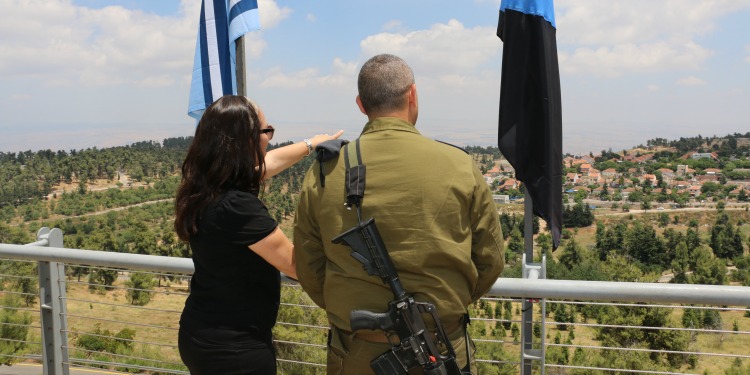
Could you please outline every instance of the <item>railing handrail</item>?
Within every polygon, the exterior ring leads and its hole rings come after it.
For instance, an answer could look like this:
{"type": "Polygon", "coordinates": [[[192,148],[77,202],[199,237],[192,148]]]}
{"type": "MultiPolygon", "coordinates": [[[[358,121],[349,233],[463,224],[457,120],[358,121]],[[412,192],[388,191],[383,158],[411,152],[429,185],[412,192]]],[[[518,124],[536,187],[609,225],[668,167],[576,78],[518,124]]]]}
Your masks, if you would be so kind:
{"type": "MultiPolygon", "coordinates": [[[[677,284],[626,282],[591,281],[537,279],[499,278],[486,296],[492,297],[553,298],[577,300],[670,303],[739,306],[750,306],[750,287],[721,285],[677,284]]],[[[192,274],[195,270],[191,259],[183,258],[77,249],[24,245],[0,244],[0,258],[25,259],[99,266],[116,267],[146,271],[192,274]]]]}
{"type": "Polygon", "coordinates": [[[574,300],[667,303],[739,306],[750,306],[750,287],[723,285],[683,284],[628,282],[594,281],[543,279],[532,279],[500,278],[493,286],[487,296],[498,296],[532,298],[554,298],[574,300]]]}
{"type": "Polygon", "coordinates": [[[23,259],[88,265],[123,268],[146,271],[192,274],[195,270],[191,259],[185,258],[138,254],[111,252],[95,250],[61,248],[57,247],[36,246],[35,244],[26,245],[0,244],[0,257],[15,259],[23,259]]]}

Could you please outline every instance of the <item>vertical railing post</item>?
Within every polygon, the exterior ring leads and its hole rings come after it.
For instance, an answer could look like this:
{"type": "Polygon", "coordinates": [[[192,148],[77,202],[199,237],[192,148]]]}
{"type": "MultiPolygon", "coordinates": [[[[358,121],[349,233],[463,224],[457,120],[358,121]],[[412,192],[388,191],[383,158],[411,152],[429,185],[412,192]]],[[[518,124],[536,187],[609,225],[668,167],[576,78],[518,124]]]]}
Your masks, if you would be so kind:
{"type": "MultiPolygon", "coordinates": [[[[69,375],[69,360],[67,346],[67,317],[65,293],[65,275],[64,264],[56,262],[40,261],[38,265],[39,281],[41,333],[43,345],[42,349],[43,375],[69,375]]],[[[61,229],[42,227],[37,234],[37,241],[46,241],[46,246],[59,248],[63,248],[63,235],[61,229]]]]}
{"type": "MultiPolygon", "coordinates": [[[[531,299],[524,298],[522,301],[522,322],[521,334],[522,338],[521,347],[521,375],[532,375],[533,361],[538,361],[542,375],[545,373],[544,326],[545,305],[543,301],[540,305],[542,317],[540,323],[542,326],[540,349],[533,349],[533,320],[534,312],[533,308],[534,304],[531,299]]],[[[522,258],[522,277],[525,279],[546,278],[546,266],[544,257],[542,257],[542,263],[533,263],[533,203],[529,192],[525,188],[524,203],[524,252],[522,258]]]]}

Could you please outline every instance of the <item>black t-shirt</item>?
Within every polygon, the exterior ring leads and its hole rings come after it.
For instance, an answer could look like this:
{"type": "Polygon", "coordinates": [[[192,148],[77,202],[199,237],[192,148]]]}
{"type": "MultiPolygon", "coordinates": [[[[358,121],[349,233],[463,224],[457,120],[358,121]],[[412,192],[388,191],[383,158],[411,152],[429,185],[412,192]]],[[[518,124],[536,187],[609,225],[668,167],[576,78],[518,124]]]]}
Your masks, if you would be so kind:
{"type": "Polygon", "coordinates": [[[247,247],[268,236],[278,225],[262,202],[254,194],[238,191],[229,191],[207,206],[198,222],[198,233],[190,239],[195,270],[191,283],[191,292],[187,299],[180,324],[190,327],[220,327],[246,329],[269,334],[276,320],[280,297],[280,271],[247,247]]]}

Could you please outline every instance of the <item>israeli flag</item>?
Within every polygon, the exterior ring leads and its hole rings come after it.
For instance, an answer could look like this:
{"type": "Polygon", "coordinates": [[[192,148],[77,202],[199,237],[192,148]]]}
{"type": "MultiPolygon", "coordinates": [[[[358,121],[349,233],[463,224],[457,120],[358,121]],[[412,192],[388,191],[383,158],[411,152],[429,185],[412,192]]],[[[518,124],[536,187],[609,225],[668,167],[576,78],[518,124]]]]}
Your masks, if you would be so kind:
{"type": "Polygon", "coordinates": [[[190,92],[188,115],[199,120],[205,108],[223,95],[237,94],[237,89],[235,67],[235,41],[246,33],[260,28],[259,21],[257,0],[202,0],[199,27],[190,92]]]}

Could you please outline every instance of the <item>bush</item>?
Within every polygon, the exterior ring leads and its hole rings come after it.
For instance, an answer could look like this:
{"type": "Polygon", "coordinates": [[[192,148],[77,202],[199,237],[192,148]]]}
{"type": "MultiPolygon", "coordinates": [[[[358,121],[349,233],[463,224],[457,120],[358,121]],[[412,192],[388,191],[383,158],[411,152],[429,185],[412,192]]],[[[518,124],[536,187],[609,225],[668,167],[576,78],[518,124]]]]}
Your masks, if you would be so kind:
{"type": "Polygon", "coordinates": [[[103,352],[115,354],[128,354],[132,352],[133,348],[133,341],[136,331],[129,328],[125,328],[115,334],[107,329],[102,330],[101,326],[98,322],[91,334],[80,334],[76,340],[76,346],[94,352],[103,352]]]}
{"type": "Polygon", "coordinates": [[[148,273],[135,272],[130,274],[130,279],[125,282],[125,285],[129,288],[127,292],[127,300],[133,305],[144,306],[150,302],[152,295],[152,291],[156,283],[156,281],[152,273],[148,273]]]}
{"type": "MultiPolygon", "coordinates": [[[[26,339],[29,331],[29,326],[32,320],[30,313],[14,309],[4,308],[0,310],[0,337],[4,338],[0,342],[0,364],[9,366],[21,359],[20,355],[26,351],[27,347],[26,339]]],[[[11,295],[6,295],[2,300],[2,305],[6,307],[21,307],[22,302],[17,296],[11,295]]]]}

